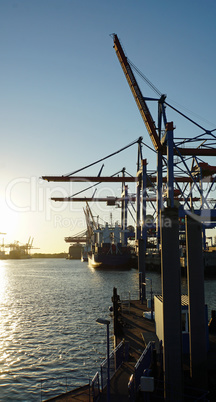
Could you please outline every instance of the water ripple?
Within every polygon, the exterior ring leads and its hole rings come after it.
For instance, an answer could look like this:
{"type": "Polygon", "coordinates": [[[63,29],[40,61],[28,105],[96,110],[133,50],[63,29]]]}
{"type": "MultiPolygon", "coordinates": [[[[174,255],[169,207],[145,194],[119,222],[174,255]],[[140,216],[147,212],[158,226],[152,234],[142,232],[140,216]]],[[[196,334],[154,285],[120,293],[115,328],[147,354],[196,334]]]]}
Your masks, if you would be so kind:
{"type": "MultiPolygon", "coordinates": [[[[75,261],[52,259],[34,259],[15,261],[2,261],[0,268],[0,372],[1,402],[28,401],[28,402],[41,400],[41,385],[44,397],[50,397],[50,389],[55,389],[56,393],[65,392],[65,383],[75,386],[88,382],[99,368],[100,363],[106,354],[106,332],[104,328],[96,324],[96,319],[100,317],[109,318],[108,308],[111,304],[111,299],[114,285],[118,290],[118,294],[131,292],[138,297],[138,275],[135,270],[114,272],[95,271],[88,268],[87,264],[75,261]]],[[[211,309],[216,309],[215,296],[215,281],[205,282],[206,296],[211,309]]],[[[154,293],[160,293],[160,280],[158,274],[151,274],[154,293]]]]}

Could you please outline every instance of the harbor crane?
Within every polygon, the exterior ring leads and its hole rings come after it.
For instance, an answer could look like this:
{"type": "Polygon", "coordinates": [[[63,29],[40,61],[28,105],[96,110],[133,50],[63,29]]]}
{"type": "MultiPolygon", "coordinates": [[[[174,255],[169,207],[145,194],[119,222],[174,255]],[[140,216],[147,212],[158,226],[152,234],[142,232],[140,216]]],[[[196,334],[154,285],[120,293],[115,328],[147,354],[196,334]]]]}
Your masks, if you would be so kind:
{"type": "MultiPolygon", "coordinates": [[[[164,172],[163,165],[167,171],[167,191],[168,205],[174,206],[175,200],[175,186],[185,201],[183,207],[190,210],[194,210],[193,199],[193,189],[200,195],[200,209],[197,211],[199,215],[205,216],[204,209],[210,209],[207,197],[212,190],[216,180],[216,167],[209,165],[198,159],[201,156],[216,156],[216,137],[213,132],[216,130],[207,130],[166,102],[166,96],[162,94],[157,90],[157,94],[160,95],[159,99],[147,98],[143,96],[131,67],[132,63],[127,59],[117,35],[113,34],[114,49],[140,112],[143,119],[157,155],[157,209],[157,229],[158,243],[160,238],[159,215],[163,207],[163,190],[164,172]],[[174,129],[173,122],[167,122],[166,112],[165,107],[167,106],[171,108],[195,125],[204,131],[204,133],[194,138],[174,139],[174,129]],[[147,100],[158,101],[158,127],[157,130],[146,103],[147,100]],[[179,184],[180,183],[179,172],[185,171],[187,177],[184,182],[190,183],[189,191],[186,196],[187,185],[182,189],[179,184]],[[183,157],[188,156],[193,158],[193,168],[188,167],[188,161],[183,157]],[[207,176],[209,185],[205,195],[204,193],[203,182],[207,176]],[[179,157],[180,163],[174,164],[174,154],[179,157]],[[197,145],[196,147],[186,148],[187,145],[192,143],[197,145]],[[188,198],[190,198],[190,203],[187,202],[188,198]],[[196,164],[196,168],[194,170],[194,164],[196,164]]],[[[216,204],[208,215],[211,222],[216,220],[216,204]]],[[[204,245],[205,248],[205,225],[203,225],[204,245]]],[[[154,90],[156,88],[151,84],[154,90]]]]}
{"type": "MultiPolygon", "coordinates": [[[[216,201],[210,197],[215,187],[216,181],[216,166],[212,166],[199,158],[204,157],[216,156],[216,137],[213,130],[207,130],[179,111],[166,101],[166,96],[156,89],[158,98],[144,97],[132,70],[141,73],[126,56],[117,35],[113,34],[114,49],[139,110],[156,153],[157,161],[157,167],[153,173],[147,172],[147,162],[142,156],[142,148],[144,144],[141,137],[137,140],[115,152],[67,175],[57,176],[42,176],[43,180],[58,182],[81,182],[85,181],[97,183],[107,182],[120,183],[124,186],[128,183],[136,183],[137,187],[136,194],[132,201],[136,200],[136,239],[145,236],[145,224],[147,204],[153,209],[153,213],[156,223],[157,243],[158,249],[160,242],[160,232],[159,215],[165,205],[170,206],[179,205],[179,218],[181,219],[189,212],[203,223],[203,243],[205,248],[205,229],[215,227],[216,223],[216,201]],[[138,144],[137,173],[135,177],[125,175],[119,176],[88,176],[76,175],[80,171],[123,151],[134,144],[138,144]],[[192,138],[182,138],[174,136],[174,122],[168,122],[166,114],[166,108],[170,108],[196,126],[202,133],[192,138]],[[147,105],[148,101],[158,102],[158,120],[156,124],[147,105]],[[154,191],[150,196],[147,190],[154,191]],[[177,163],[173,157],[178,157],[177,163]]],[[[64,198],[55,197],[51,200],[68,202],[97,201],[106,202],[110,206],[108,197],[101,198],[91,197],[86,198],[69,196],[64,198]]],[[[122,197],[117,197],[111,201],[115,203],[121,202],[127,204],[124,191],[122,197]]],[[[152,88],[155,89],[154,85],[150,83],[152,88]]]]}

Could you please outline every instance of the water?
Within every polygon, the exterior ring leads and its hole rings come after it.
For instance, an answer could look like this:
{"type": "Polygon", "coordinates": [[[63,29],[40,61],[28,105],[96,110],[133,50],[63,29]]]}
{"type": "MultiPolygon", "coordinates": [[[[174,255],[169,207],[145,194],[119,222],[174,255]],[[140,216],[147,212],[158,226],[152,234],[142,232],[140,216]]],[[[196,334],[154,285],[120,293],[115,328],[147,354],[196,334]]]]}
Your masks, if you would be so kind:
{"type": "MultiPolygon", "coordinates": [[[[77,260],[41,259],[17,260],[0,261],[0,401],[39,401],[52,396],[48,391],[49,386],[58,393],[66,391],[65,384],[76,386],[88,383],[99,368],[101,362],[106,355],[106,328],[95,323],[97,318],[109,318],[109,308],[114,286],[118,289],[118,294],[128,296],[129,290],[134,298],[138,298],[138,274],[136,270],[125,271],[96,271],[88,267],[87,263],[83,263],[77,260]],[[52,379],[57,378],[56,382],[52,379]],[[58,386],[62,383],[63,387],[58,386]]],[[[216,280],[205,280],[206,301],[209,306],[209,315],[212,309],[216,309],[215,292],[216,280]]],[[[159,275],[155,273],[148,273],[148,277],[152,279],[153,293],[160,293],[161,289],[159,275]]],[[[182,280],[182,292],[186,293],[186,281],[182,280]]],[[[150,282],[147,281],[147,296],[150,295],[150,282]]],[[[112,333],[112,324],[109,332],[112,333]]]]}
{"type": "Polygon", "coordinates": [[[0,346],[1,350],[0,359],[0,401],[40,401],[40,395],[41,379],[57,377],[74,377],[73,383],[86,383],[94,375],[106,353],[106,328],[95,323],[98,317],[109,318],[109,309],[114,285],[122,292],[130,290],[137,291],[137,274],[135,270],[124,272],[105,272],[91,270],[86,264],[77,260],[73,261],[53,259],[33,259],[29,260],[20,260],[0,261],[0,346]]]}

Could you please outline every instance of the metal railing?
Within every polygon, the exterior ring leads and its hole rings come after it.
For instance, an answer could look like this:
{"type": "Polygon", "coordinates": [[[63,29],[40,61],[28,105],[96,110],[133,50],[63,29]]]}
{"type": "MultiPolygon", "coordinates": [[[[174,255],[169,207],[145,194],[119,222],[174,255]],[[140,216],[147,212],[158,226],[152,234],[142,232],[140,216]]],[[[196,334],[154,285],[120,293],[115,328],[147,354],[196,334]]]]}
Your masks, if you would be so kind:
{"type": "MultiPolygon", "coordinates": [[[[89,401],[93,398],[93,402],[99,401],[100,391],[100,385],[99,374],[97,371],[92,380],[89,380],[89,383],[84,385],[82,380],[75,377],[69,376],[55,377],[44,379],[40,381],[41,391],[41,402],[49,398],[49,399],[54,398],[59,395],[78,389],[82,390],[86,389],[86,394],[88,391],[89,397],[89,401]]],[[[125,350],[125,344],[123,340],[110,354],[110,378],[112,378],[115,373],[121,365],[125,358],[128,350],[125,350]]],[[[107,358],[101,363],[101,387],[102,392],[107,383],[107,358]]]]}
{"type": "Polygon", "coordinates": [[[155,343],[153,342],[149,342],[147,346],[140,357],[135,366],[134,378],[135,382],[135,391],[137,392],[140,383],[140,379],[143,374],[144,370],[149,368],[151,364],[152,358],[152,351],[155,345],[155,343]]]}
{"type": "Polygon", "coordinates": [[[120,295],[120,300],[123,301],[128,301],[139,300],[139,290],[133,290],[135,291],[122,292],[120,295]]]}
{"type": "Polygon", "coordinates": [[[66,393],[80,388],[84,389],[85,388],[87,393],[89,394],[89,401],[90,399],[90,392],[91,380],[88,380],[88,383],[84,384],[84,383],[79,377],[79,379],[75,377],[69,376],[65,376],[61,377],[54,377],[40,380],[41,389],[40,390],[40,397],[41,402],[48,399],[54,398],[64,393],[66,393]]]}
{"type": "Polygon", "coordinates": [[[144,370],[149,368],[151,364],[152,360],[152,353],[154,346],[155,342],[149,342],[147,346],[140,357],[135,366],[135,370],[133,375],[131,375],[131,376],[128,383],[128,387],[129,399],[131,402],[135,402],[136,398],[136,395],[138,391],[140,383],[140,379],[143,374],[144,370]]]}
{"type": "Polygon", "coordinates": [[[122,292],[120,296],[121,308],[122,313],[124,311],[128,312],[130,315],[130,309],[131,301],[135,300],[139,300],[139,292],[133,291],[135,292],[128,291],[130,292],[122,292]]]}
{"type": "MultiPolygon", "coordinates": [[[[97,371],[92,380],[89,380],[89,384],[84,385],[79,378],[69,376],[48,378],[40,381],[41,387],[41,402],[49,398],[50,399],[56,397],[56,396],[79,388],[84,389],[85,387],[89,389],[89,402],[92,396],[93,402],[99,401],[100,391],[100,385],[99,374],[97,371]]],[[[122,340],[115,349],[111,352],[109,356],[110,364],[110,380],[118,369],[127,358],[128,350],[128,345],[122,340]]],[[[101,390],[103,391],[107,384],[107,357],[101,364],[101,390]]]]}
{"type": "Polygon", "coordinates": [[[99,400],[100,394],[100,385],[99,376],[99,372],[97,372],[93,378],[92,381],[91,389],[92,391],[92,396],[93,402],[97,402],[99,400]]]}
{"type": "MultiPolygon", "coordinates": [[[[121,365],[124,360],[124,341],[121,341],[117,347],[111,352],[109,357],[110,361],[110,379],[112,378],[115,373],[121,365]]],[[[101,384],[102,392],[103,390],[107,384],[107,357],[101,364],[101,384]]]]}

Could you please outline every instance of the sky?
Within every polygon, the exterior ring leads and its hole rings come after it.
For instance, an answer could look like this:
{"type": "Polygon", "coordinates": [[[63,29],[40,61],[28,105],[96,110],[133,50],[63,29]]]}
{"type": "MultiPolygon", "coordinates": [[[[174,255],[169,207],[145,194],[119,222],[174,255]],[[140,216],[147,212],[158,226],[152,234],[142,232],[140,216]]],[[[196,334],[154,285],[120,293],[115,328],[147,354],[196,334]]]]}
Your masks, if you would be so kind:
{"type": "MultiPolygon", "coordinates": [[[[171,1],[151,0],[105,0],[0,0],[0,84],[1,88],[0,103],[0,129],[1,133],[0,164],[1,179],[0,188],[1,232],[7,235],[1,235],[0,242],[7,244],[16,240],[22,244],[27,242],[30,236],[34,239],[35,252],[52,253],[67,251],[68,247],[64,240],[64,236],[72,236],[86,228],[83,210],[85,203],[55,203],[49,199],[54,196],[69,196],[88,186],[87,183],[62,184],[45,182],[40,177],[44,175],[61,175],[70,173],[114,152],[131,143],[141,136],[147,145],[153,146],[133,98],[114,50],[111,33],[117,34],[128,57],[159,90],[167,95],[168,102],[181,106],[195,120],[208,129],[216,128],[215,107],[215,78],[216,56],[215,48],[216,28],[216,4],[214,0],[171,1]]],[[[112,175],[124,167],[132,175],[136,175],[137,144],[127,150],[104,162],[103,175],[112,175]]],[[[194,136],[201,133],[192,125],[188,126],[183,119],[169,111],[168,121],[174,121],[177,136],[194,136]]],[[[92,205],[93,214],[99,214],[106,220],[120,220],[119,209],[99,205],[92,205]]],[[[96,196],[120,195],[122,189],[109,184],[101,185],[97,189],[96,196]]],[[[148,169],[156,169],[155,155],[147,147],[142,152],[148,163],[148,169]]],[[[138,82],[144,96],[156,96],[143,80],[138,82]]],[[[102,162],[82,172],[87,175],[98,175],[102,162]]],[[[130,185],[130,192],[135,192],[135,188],[130,185]]],[[[92,195],[92,189],[83,195],[92,195]]]]}

